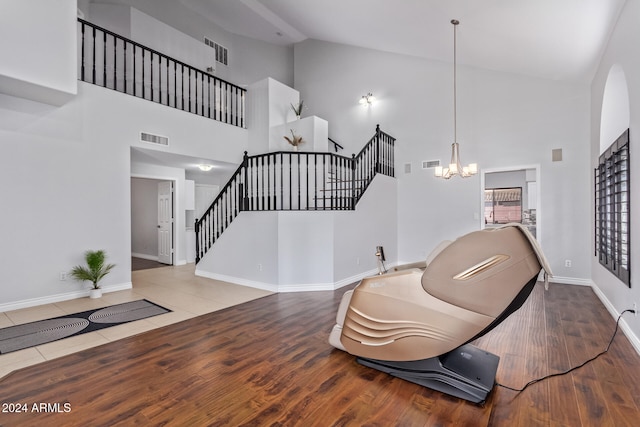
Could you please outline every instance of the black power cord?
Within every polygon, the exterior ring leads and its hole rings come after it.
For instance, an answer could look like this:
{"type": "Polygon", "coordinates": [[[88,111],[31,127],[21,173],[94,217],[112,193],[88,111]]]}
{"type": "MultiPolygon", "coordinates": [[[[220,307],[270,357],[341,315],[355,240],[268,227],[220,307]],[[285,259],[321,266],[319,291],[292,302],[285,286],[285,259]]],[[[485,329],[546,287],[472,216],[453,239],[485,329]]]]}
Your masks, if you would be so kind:
{"type": "Polygon", "coordinates": [[[619,323],[623,314],[627,312],[635,313],[635,310],[631,309],[625,309],[619,316],[617,320],[614,332],[605,350],[601,352],[595,356],[587,360],[581,364],[562,372],[547,375],[529,382],[523,387],[520,389],[509,387],[496,382],[496,385],[517,392],[518,394],[523,391],[529,386],[552,377],[561,376],[565,375],[573,371],[582,367],[598,358],[609,351],[610,347],[611,346],[616,335],[619,327],[619,323]]]}

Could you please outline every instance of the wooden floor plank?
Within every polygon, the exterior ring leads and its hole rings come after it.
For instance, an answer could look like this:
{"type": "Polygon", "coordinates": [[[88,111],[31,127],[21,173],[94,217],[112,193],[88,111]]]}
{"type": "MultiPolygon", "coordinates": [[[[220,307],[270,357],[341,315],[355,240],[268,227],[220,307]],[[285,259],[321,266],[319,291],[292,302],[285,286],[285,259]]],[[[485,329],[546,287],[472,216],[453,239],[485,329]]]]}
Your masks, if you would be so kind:
{"type": "MultiPolygon", "coordinates": [[[[571,374],[535,384],[520,394],[496,386],[483,406],[477,405],[407,382],[358,364],[353,356],[333,348],[326,342],[343,290],[333,292],[277,294],[16,371],[0,380],[0,402],[69,404],[71,412],[1,413],[1,426],[46,425],[156,425],[179,426],[185,425],[374,426],[423,426],[427,425],[510,426],[548,425],[552,426],[635,425],[639,414],[640,357],[621,333],[606,356],[571,374]]],[[[524,307],[475,344],[500,356],[497,380],[503,384],[520,387],[533,378],[564,370],[605,347],[615,324],[589,287],[554,285],[546,292],[539,283],[524,307]]]]}

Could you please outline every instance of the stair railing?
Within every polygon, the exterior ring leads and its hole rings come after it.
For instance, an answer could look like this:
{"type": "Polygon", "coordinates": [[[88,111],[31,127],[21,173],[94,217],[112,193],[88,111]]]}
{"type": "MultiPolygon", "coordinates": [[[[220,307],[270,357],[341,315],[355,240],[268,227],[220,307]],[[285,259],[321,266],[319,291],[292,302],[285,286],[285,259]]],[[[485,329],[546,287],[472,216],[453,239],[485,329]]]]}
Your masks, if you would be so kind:
{"type": "Polygon", "coordinates": [[[196,264],[200,260],[241,211],[290,211],[353,210],[377,173],[394,177],[394,138],[381,131],[378,126],[375,134],[357,155],[350,158],[333,153],[284,151],[248,156],[246,151],[241,164],[201,218],[197,219],[195,224],[196,240],[196,264]]]}
{"type": "Polygon", "coordinates": [[[79,61],[79,76],[82,81],[114,90],[239,127],[245,127],[245,109],[246,89],[240,87],[112,32],[82,19],[78,19],[78,33],[80,54],[79,61]]]}

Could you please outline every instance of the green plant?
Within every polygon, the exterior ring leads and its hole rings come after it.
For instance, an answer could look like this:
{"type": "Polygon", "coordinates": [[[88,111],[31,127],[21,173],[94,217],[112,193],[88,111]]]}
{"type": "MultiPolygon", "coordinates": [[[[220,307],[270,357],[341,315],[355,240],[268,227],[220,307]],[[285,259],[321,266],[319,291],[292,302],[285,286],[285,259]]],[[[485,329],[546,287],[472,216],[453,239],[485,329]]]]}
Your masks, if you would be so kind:
{"type": "Polygon", "coordinates": [[[89,250],[84,253],[86,266],[75,266],[70,273],[73,278],[78,281],[88,281],[92,282],[93,289],[100,289],[99,281],[111,271],[115,266],[115,264],[105,264],[106,254],[104,250],[99,250],[95,251],[89,250]]]}
{"type": "Polygon", "coordinates": [[[290,139],[288,136],[284,136],[284,140],[285,138],[292,146],[296,147],[304,142],[302,138],[302,136],[296,136],[293,130],[294,129],[290,129],[292,137],[290,139]]]}
{"type": "Polygon", "coordinates": [[[303,100],[299,100],[301,101],[296,104],[291,103],[290,105],[296,116],[301,116],[301,114],[304,108],[304,102],[303,100]]]}

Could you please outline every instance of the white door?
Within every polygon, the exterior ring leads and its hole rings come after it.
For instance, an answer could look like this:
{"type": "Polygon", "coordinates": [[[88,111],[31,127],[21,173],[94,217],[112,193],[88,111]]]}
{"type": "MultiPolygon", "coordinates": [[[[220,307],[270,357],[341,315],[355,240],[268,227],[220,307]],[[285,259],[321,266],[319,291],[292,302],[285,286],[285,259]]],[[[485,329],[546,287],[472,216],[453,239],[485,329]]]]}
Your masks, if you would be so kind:
{"type": "Polygon", "coordinates": [[[172,252],[173,254],[173,182],[171,181],[158,182],[158,262],[173,265],[172,252]]]}

